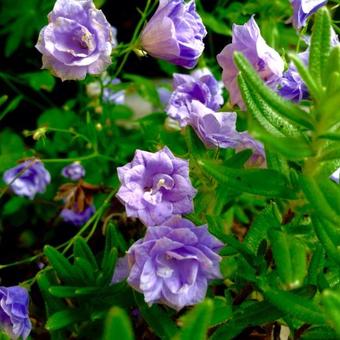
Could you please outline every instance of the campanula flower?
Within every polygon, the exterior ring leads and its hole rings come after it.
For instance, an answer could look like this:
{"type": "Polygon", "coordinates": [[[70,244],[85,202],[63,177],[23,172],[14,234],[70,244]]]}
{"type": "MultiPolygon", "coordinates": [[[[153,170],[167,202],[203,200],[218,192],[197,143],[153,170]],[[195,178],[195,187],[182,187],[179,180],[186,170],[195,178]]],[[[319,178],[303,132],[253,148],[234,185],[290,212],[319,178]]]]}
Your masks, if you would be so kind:
{"type": "Polygon", "coordinates": [[[86,206],[81,210],[75,205],[72,209],[70,208],[65,208],[61,211],[60,216],[64,221],[69,223],[75,226],[81,226],[87,222],[95,212],[95,208],[94,205],[86,206]]]}
{"type": "Polygon", "coordinates": [[[293,8],[293,17],[292,19],[294,27],[298,29],[306,25],[307,19],[321,7],[325,5],[327,2],[327,0],[290,0],[291,3],[293,8]]]}
{"type": "Polygon", "coordinates": [[[49,24],[41,30],[36,47],[42,54],[42,68],[48,69],[56,76],[64,80],[77,80],[84,79],[87,73],[95,75],[101,74],[111,63],[111,53],[114,43],[112,29],[101,10],[97,10],[94,5],[92,0],[57,0],[52,11],[48,15],[49,24]]]}
{"type": "Polygon", "coordinates": [[[221,259],[218,252],[224,244],[210,234],[206,225],[196,227],[191,221],[175,216],[163,224],[147,229],[145,237],[134,243],[128,251],[128,261],[130,272],[127,281],[134,289],[144,294],[144,298],[147,304],[159,303],[167,305],[172,308],[179,310],[186,306],[193,305],[204,299],[207,289],[209,280],[221,277],[219,266],[221,259]]]}
{"type": "Polygon", "coordinates": [[[279,54],[265,42],[261,35],[260,30],[253,16],[252,16],[248,22],[243,25],[233,24],[232,43],[227,45],[217,57],[217,61],[223,70],[222,77],[225,86],[229,92],[231,105],[237,104],[242,110],[245,110],[245,105],[242,99],[237,80],[237,76],[239,72],[234,62],[233,57],[235,50],[244,54],[244,55],[252,65],[259,75],[269,87],[275,88],[280,80],[284,69],[284,63],[279,54]]]}
{"type": "Polygon", "coordinates": [[[9,185],[12,191],[19,196],[25,196],[31,199],[33,199],[37,193],[44,193],[48,184],[50,183],[51,179],[50,173],[46,170],[42,162],[35,159],[27,160],[21,163],[15,167],[8,170],[4,173],[3,178],[4,182],[9,185]]]}
{"type": "Polygon", "coordinates": [[[160,0],[158,8],[150,20],[146,25],[141,34],[141,47],[153,57],[166,60],[174,64],[187,68],[193,68],[196,64],[204,49],[203,39],[207,33],[200,17],[196,11],[195,2],[193,0],[186,3],[184,0],[160,0]]]}
{"type": "Polygon", "coordinates": [[[191,75],[181,74],[174,74],[173,81],[173,85],[174,91],[171,96],[166,110],[169,117],[178,121],[181,127],[187,125],[190,118],[191,108],[191,104],[193,100],[199,101],[208,108],[214,111],[218,111],[223,103],[222,91],[220,85],[208,69],[194,71],[191,75]]]}
{"type": "Polygon", "coordinates": [[[189,176],[189,166],[188,161],[175,157],[166,146],[161,150],[154,153],[137,150],[132,161],[124,166],[117,168],[119,178],[121,185],[116,197],[125,205],[127,216],[139,218],[146,226],[153,226],[162,223],[173,215],[189,213],[193,211],[193,198],[196,192],[191,183],[189,176]]]}
{"type": "Polygon", "coordinates": [[[0,329],[5,331],[12,339],[16,339],[20,338],[25,339],[27,338],[32,328],[29,316],[28,305],[29,307],[29,297],[28,293],[26,289],[19,286],[6,287],[2,286],[0,289],[0,329]]]}
{"type": "Polygon", "coordinates": [[[62,175],[66,178],[68,178],[74,181],[76,181],[84,177],[85,175],[85,170],[83,166],[78,162],[75,162],[67,166],[62,169],[62,175]]]}

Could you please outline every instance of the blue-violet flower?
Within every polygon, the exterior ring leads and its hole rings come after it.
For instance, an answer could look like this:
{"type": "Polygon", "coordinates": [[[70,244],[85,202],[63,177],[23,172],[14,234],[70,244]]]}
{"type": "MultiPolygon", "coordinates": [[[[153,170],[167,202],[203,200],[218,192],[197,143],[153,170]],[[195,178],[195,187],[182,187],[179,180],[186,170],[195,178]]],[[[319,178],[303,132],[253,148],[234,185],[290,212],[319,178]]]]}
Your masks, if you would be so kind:
{"type": "Polygon", "coordinates": [[[50,183],[51,177],[49,172],[45,168],[42,162],[38,160],[34,159],[35,160],[27,160],[13,168],[6,171],[3,176],[3,179],[7,185],[8,184],[14,193],[20,196],[25,196],[31,199],[33,199],[37,193],[44,193],[48,184],[50,183]]]}
{"type": "Polygon", "coordinates": [[[150,20],[146,25],[141,34],[141,45],[143,49],[153,57],[163,59],[186,68],[192,68],[196,65],[198,60],[204,49],[203,39],[207,33],[200,17],[196,11],[195,2],[194,0],[187,3],[183,0],[160,0],[158,8],[150,20]]]}
{"type": "Polygon", "coordinates": [[[179,310],[186,306],[193,305],[204,299],[206,293],[209,280],[221,277],[219,266],[221,258],[217,253],[224,244],[210,234],[206,225],[196,227],[191,221],[175,216],[163,224],[147,229],[145,237],[134,243],[128,251],[128,260],[130,271],[127,282],[135,289],[143,294],[147,304],[160,303],[167,305],[172,308],[179,310]]]}
{"type": "Polygon", "coordinates": [[[295,28],[299,29],[304,26],[305,26],[308,18],[310,16],[317,11],[320,7],[324,6],[327,2],[327,0],[290,0],[291,3],[293,8],[293,19],[292,17],[293,24],[295,28]]]}
{"type": "Polygon", "coordinates": [[[85,170],[83,166],[78,162],[75,162],[67,166],[62,169],[62,174],[63,176],[72,180],[76,181],[84,177],[85,175],[85,170]]]}
{"type": "Polygon", "coordinates": [[[163,149],[155,153],[137,150],[132,161],[124,166],[117,169],[121,186],[117,194],[117,198],[125,205],[127,216],[139,218],[146,226],[151,226],[158,225],[162,223],[173,215],[178,214],[190,213],[193,209],[193,198],[196,192],[191,183],[189,176],[189,166],[188,161],[175,157],[166,146],[163,149]]]}

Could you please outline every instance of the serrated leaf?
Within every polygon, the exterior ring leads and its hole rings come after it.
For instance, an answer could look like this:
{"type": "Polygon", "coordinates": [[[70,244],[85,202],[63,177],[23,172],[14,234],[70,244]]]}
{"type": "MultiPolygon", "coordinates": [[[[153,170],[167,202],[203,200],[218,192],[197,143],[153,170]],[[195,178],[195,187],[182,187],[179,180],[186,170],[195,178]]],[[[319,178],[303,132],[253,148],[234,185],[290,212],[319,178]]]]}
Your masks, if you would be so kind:
{"type": "Polygon", "coordinates": [[[130,340],[134,339],[134,337],[131,322],[124,310],[118,307],[114,307],[109,310],[107,317],[105,321],[105,326],[103,340],[111,340],[115,339],[124,340],[130,340]]]}
{"type": "MultiPolygon", "coordinates": [[[[311,118],[304,111],[300,109],[294,104],[289,101],[285,100],[265,85],[262,80],[253,68],[247,59],[239,52],[234,52],[234,59],[237,66],[241,72],[241,76],[240,79],[243,79],[244,84],[248,84],[251,86],[251,90],[259,96],[270,107],[278,114],[282,117],[302,126],[309,129],[313,129],[313,124],[311,118]]],[[[249,110],[252,111],[253,107],[249,107],[249,110]]],[[[250,95],[250,91],[248,91],[248,95],[250,95]]]]}

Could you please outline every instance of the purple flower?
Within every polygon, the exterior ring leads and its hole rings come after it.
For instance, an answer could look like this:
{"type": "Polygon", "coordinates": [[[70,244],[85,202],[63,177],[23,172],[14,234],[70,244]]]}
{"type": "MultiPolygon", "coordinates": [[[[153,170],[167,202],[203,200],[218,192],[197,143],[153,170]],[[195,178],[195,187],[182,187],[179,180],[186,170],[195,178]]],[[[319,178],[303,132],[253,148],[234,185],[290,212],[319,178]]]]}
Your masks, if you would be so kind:
{"type": "Polygon", "coordinates": [[[293,19],[292,17],[293,25],[298,29],[299,29],[305,25],[309,16],[310,16],[317,11],[320,7],[324,6],[327,2],[327,0],[289,0],[292,4],[293,8],[293,19]]]}
{"type": "Polygon", "coordinates": [[[45,168],[43,164],[38,160],[27,160],[15,167],[8,170],[4,173],[3,178],[4,182],[9,185],[14,193],[20,196],[25,196],[31,199],[33,199],[37,193],[45,193],[46,187],[50,182],[51,178],[49,172],[45,168]]]}
{"type": "Polygon", "coordinates": [[[62,169],[62,174],[63,176],[72,180],[76,181],[84,177],[85,175],[85,170],[83,166],[78,162],[75,162],[67,166],[62,169]]]}
{"type": "Polygon", "coordinates": [[[188,124],[189,119],[190,121],[191,104],[193,100],[199,101],[207,107],[214,111],[218,111],[223,103],[222,91],[219,84],[217,81],[208,69],[194,71],[192,75],[178,74],[174,74],[174,78],[173,85],[174,91],[170,98],[168,106],[166,110],[168,115],[179,122],[182,127],[188,124]]]}
{"type": "Polygon", "coordinates": [[[79,210],[76,205],[73,210],[71,209],[65,208],[61,211],[60,216],[64,221],[69,223],[75,226],[81,226],[87,222],[95,212],[95,207],[92,205],[85,207],[84,210],[80,211],[79,210]]]}
{"type": "Polygon", "coordinates": [[[111,63],[110,57],[113,46],[112,28],[101,11],[96,9],[92,0],[57,0],[52,11],[48,17],[50,23],[41,30],[36,47],[42,54],[43,68],[48,69],[56,76],[63,80],[77,80],[84,79],[87,73],[97,75],[102,73],[111,63]]]}
{"type": "Polygon", "coordinates": [[[107,103],[113,103],[122,105],[125,101],[125,91],[123,90],[116,91],[109,87],[111,85],[117,85],[121,83],[121,80],[118,78],[112,79],[108,76],[104,78],[103,83],[104,87],[103,94],[103,101],[107,103]]]}
{"type": "Polygon", "coordinates": [[[12,339],[16,339],[21,338],[26,339],[31,331],[31,324],[28,313],[29,300],[29,296],[27,290],[19,286],[5,287],[1,286],[0,289],[0,329],[5,331],[12,339]]]}
{"type": "Polygon", "coordinates": [[[124,280],[128,277],[129,273],[128,258],[126,254],[125,256],[118,259],[116,264],[112,280],[112,284],[114,284],[120,282],[124,280]]]}
{"type": "Polygon", "coordinates": [[[219,266],[221,258],[217,253],[224,244],[210,234],[206,225],[197,227],[191,222],[178,216],[175,216],[162,225],[148,228],[145,237],[134,243],[128,251],[128,259],[130,270],[127,282],[135,289],[143,294],[147,304],[161,303],[178,310],[186,306],[193,305],[204,299],[206,293],[209,280],[221,277],[219,266]]]}
{"type": "Polygon", "coordinates": [[[168,148],[164,147],[163,149],[155,153],[137,150],[132,161],[124,166],[117,169],[121,186],[117,194],[118,199],[125,205],[127,216],[139,218],[146,226],[150,226],[159,225],[173,215],[178,214],[190,213],[193,209],[193,198],[196,192],[191,183],[189,176],[189,165],[187,160],[183,160],[174,156],[168,148]]]}
{"type": "Polygon", "coordinates": [[[169,102],[171,95],[171,91],[168,89],[164,87],[157,87],[157,90],[162,107],[163,106],[167,106],[169,102]]]}
{"type": "Polygon", "coordinates": [[[340,184],[340,168],[339,168],[333,172],[329,178],[338,184],[340,184]]]}
{"type": "Polygon", "coordinates": [[[244,164],[247,166],[265,167],[266,165],[266,157],[264,148],[263,144],[253,138],[247,131],[244,131],[239,133],[239,142],[236,148],[237,151],[242,151],[240,150],[248,149],[252,150],[252,155],[248,161],[244,164]]]}
{"type": "Polygon", "coordinates": [[[190,120],[189,123],[194,129],[198,136],[207,147],[236,148],[239,143],[239,134],[236,129],[236,122],[237,116],[235,112],[215,112],[207,107],[199,101],[194,100],[191,104],[190,120]]]}
{"type": "Polygon", "coordinates": [[[154,14],[141,33],[141,45],[144,50],[154,57],[166,60],[174,64],[187,68],[192,68],[196,65],[198,60],[204,49],[203,39],[207,33],[200,17],[197,13],[194,0],[187,3],[182,0],[160,0],[158,9],[154,14]]]}
{"type": "MultiPolygon", "coordinates": [[[[309,97],[309,93],[307,88],[301,77],[298,72],[293,62],[290,62],[288,69],[284,73],[282,78],[280,82],[280,88],[278,92],[281,96],[287,99],[295,102],[299,102],[303,99],[307,99],[309,97]]],[[[308,49],[304,52],[297,55],[305,65],[308,66],[309,56],[309,51],[308,49]]]]}
{"type": "Polygon", "coordinates": [[[235,51],[242,52],[265,82],[270,87],[275,88],[282,76],[284,68],[284,63],[280,56],[276,51],[266,44],[265,40],[261,36],[259,28],[253,16],[252,16],[248,22],[243,25],[233,25],[232,43],[227,45],[217,57],[217,61],[223,70],[222,76],[225,87],[228,89],[230,97],[230,101],[232,105],[236,104],[243,110],[245,109],[245,105],[242,99],[237,80],[238,70],[233,61],[233,55],[235,51]]]}

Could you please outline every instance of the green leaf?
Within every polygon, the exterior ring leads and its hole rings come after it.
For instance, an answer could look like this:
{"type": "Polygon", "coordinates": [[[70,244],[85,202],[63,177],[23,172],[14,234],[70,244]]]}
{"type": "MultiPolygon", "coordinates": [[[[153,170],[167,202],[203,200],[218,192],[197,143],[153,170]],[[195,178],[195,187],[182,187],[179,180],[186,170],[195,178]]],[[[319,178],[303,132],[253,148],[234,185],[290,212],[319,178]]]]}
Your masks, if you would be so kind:
{"type": "Polygon", "coordinates": [[[332,340],[338,340],[338,338],[335,332],[329,327],[322,326],[320,327],[316,326],[318,327],[311,327],[309,328],[302,334],[301,339],[304,340],[319,340],[323,339],[332,340]]]}
{"type": "Polygon", "coordinates": [[[112,248],[108,254],[104,258],[102,264],[102,272],[98,278],[97,280],[102,284],[107,284],[111,283],[115,268],[118,255],[117,249],[116,248],[112,248]]]}
{"type": "Polygon", "coordinates": [[[180,332],[175,337],[175,339],[182,340],[193,340],[191,339],[203,340],[207,338],[207,334],[214,307],[212,300],[207,299],[201,303],[197,304],[193,309],[180,318],[180,322],[182,325],[180,332]]]}
{"type": "MultiPolygon", "coordinates": [[[[247,96],[250,96],[252,92],[257,94],[259,98],[262,98],[263,102],[275,112],[282,117],[302,126],[309,129],[313,129],[313,124],[311,119],[306,112],[300,109],[296,105],[289,101],[285,100],[265,85],[262,80],[247,59],[239,52],[234,52],[234,59],[237,66],[241,72],[242,86],[240,82],[240,87],[243,93],[246,84],[249,84],[247,96]]],[[[254,109],[252,106],[247,108],[251,111],[254,109]]]]}
{"type": "Polygon", "coordinates": [[[338,291],[327,290],[329,289],[323,291],[322,296],[322,300],[325,311],[329,321],[332,326],[336,331],[339,337],[340,335],[340,292],[338,291]]]}
{"type": "Polygon", "coordinates": [[[166,311],[160,306],[156,305],[152,305],[151,307],[147,306],[144,300],[142,295],[136,292],[134,292],[135,301],[144,319],[153,330],[159,338],[163,338],[170,339],[177,333],[178,329],[176,325],[166,311]]]}
{"type": "Polygon", "coordinates": [[[236,169],[223,166],[213,161],[207,160],[200,160],[198,162],[208,174],[212,176],[220,183],[239,192],[243,192],[270,197],[293,198],[295,195],[293,190],[289,186],[287,178],[277,171],[269,169],[236,169]]]}
{"type": "Polygon", "coordinates": [[[21,102],[23,98],[23,96],[19,95],[14,98],[14,99],[10,101],[6,107],[0,114],[0,120],[1,120],[9,113],[13,111],[18,107],[21,102]]]}
{"type": "Polygon", "coordinates": [[[324,316],[321,312],[320,308],[309,299],[290,292],[276,290],[266,287],[263,291],[264,297],[274,306],[286,314],[299,320],[303,321],[307,323],[316,324],[324,324],[325,320],[324,316]]]}
{"type": "Polygon", "coordinates": [[[316,286],[319,274],[323,272],[324,265],[325,259],[325,252],[323,247],[322,244],[318,244],[314,252],[309,266],[308,273],[308,283],[316,286]]]}
{"type": "Polygon", "coordinates": [[[328,57],[330,53],[331,25],[331,20],[326,6],[324,6],[318,10],[315,16],[314,24],[312,30],[309,59],[309,69],[312,76],[315,80],[318,85],[321,86],[325,77],[325,70],[328,57]]]}
{"type": "Polygon", "coordinates": [[[280,228],[280,220],[278,214],[278,210],[276,204],[272,203],[265,208],[260,213],[255,219],[248,231],[245,238],[243,243],[256,254],[262,241],[267,238],[267,230],[274,228],[280,228]]]}
{"type": "Polygon", "coordinates": [[[77,237],[74,242],[74,255],[75,259],[77,257],[81,258],[85,260],[91,265],[92,271],[94,271],[98,270],[98,267],[96,259],[92,251],[83,237],[77,237]]]}
{"type": "Polygon", "coordinates": [[[213,308],[213,312],[210,323],[209,327],[213,327],[224,322],[229,319],[232,315],[232,302],[228,300],[224,297],[219,296],[215,296],[213,300],[213,304],[214,304],[213,308]]]}
{"type": "Polygon", "coordinates": [[[56,81],[49,71],[38,71],[40,72],[28,73],[24,74],[23,77],[33,89],[37,91],[44,90],[51,92],[53,89],[55,85],[56,81]]]}
{"type": "Polygon", "coordinates": [[[115,339],[124,340],[130,340],[134,339],[132,327],[130,320],[124,310],[118,307],[114,307],[109,310],[107,317],[105,321],[105,326],[103,340],[111,340],[115,339]]]}
{"type": "Polygon", "coordinates": [[[80,321],[88,319],[82,308],[78,308],[76,309],[67,309],[54,313],[53,315],[49,317],[45,326],[47,330],[52,331],[58,330],[72,325],[80,321]]]}
{"type": "Polygon", "coordinates": [[[67,284],[70,283],[75,283],[79,280],[75,274],[74,269],[73,267],[65,257],[53,247],[51,246],[45,246],[44,249],[44,253],[45,255],[56,272],[59,278],[67,284]]]}

